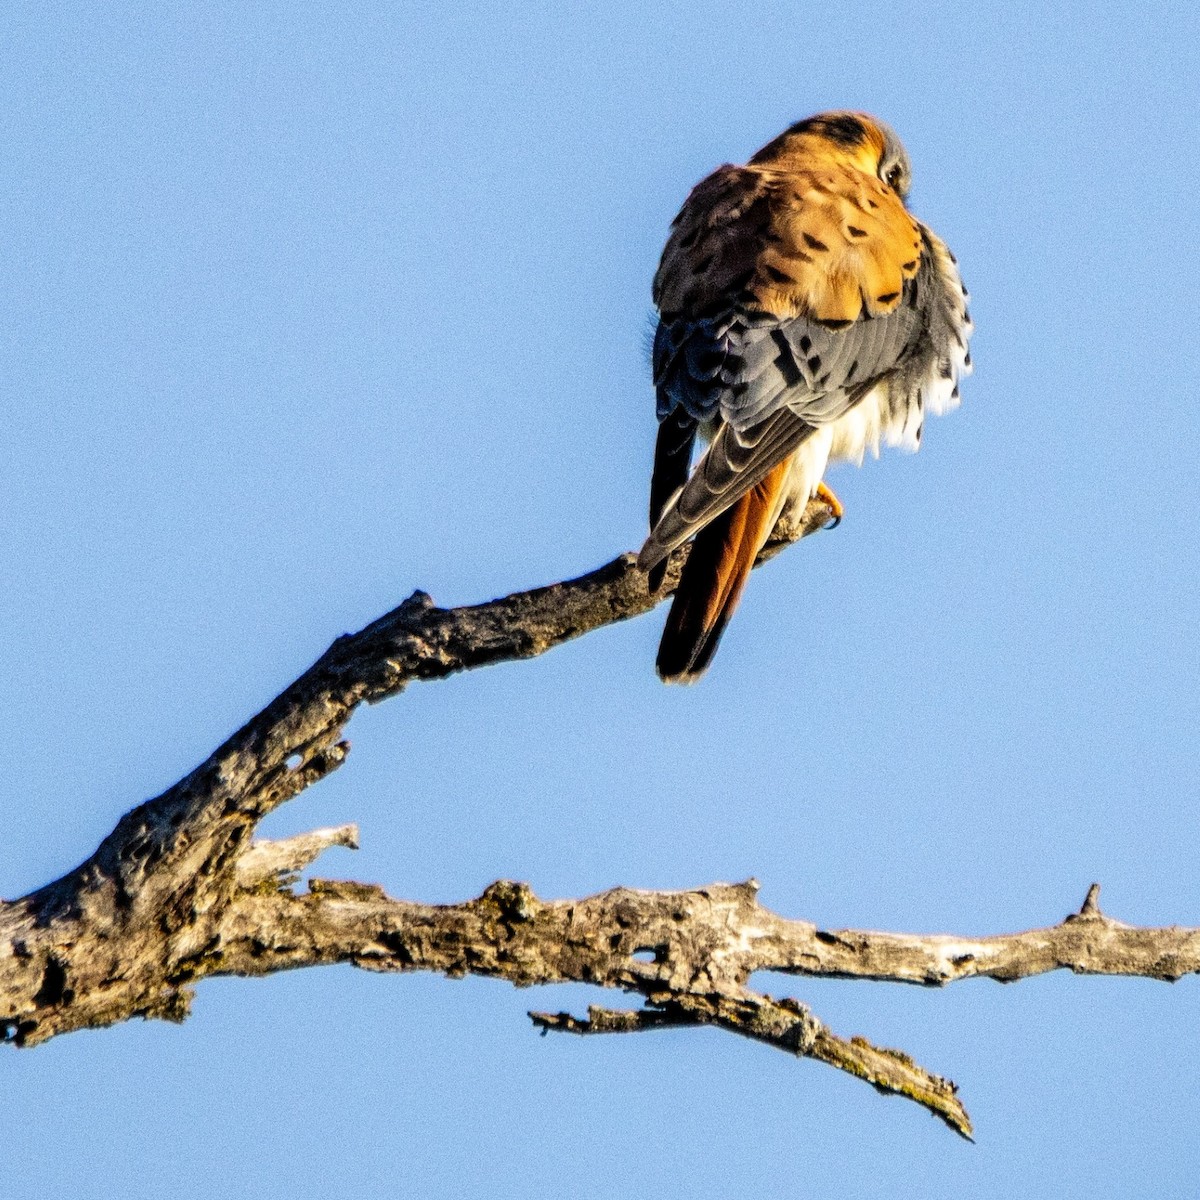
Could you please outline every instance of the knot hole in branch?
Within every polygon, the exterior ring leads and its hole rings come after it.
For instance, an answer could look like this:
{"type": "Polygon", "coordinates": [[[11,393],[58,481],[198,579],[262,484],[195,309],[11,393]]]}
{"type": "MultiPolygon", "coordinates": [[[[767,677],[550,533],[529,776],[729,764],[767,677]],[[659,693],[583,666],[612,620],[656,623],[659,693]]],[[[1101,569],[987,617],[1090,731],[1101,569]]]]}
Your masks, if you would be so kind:
{"type": "Polygon", "coordinates": [[[640,946],[633,950],[630,957],[639,962],[660,965],[668,961],[670,953],[670,947],[666,943],[647,946],[640,946]]]}

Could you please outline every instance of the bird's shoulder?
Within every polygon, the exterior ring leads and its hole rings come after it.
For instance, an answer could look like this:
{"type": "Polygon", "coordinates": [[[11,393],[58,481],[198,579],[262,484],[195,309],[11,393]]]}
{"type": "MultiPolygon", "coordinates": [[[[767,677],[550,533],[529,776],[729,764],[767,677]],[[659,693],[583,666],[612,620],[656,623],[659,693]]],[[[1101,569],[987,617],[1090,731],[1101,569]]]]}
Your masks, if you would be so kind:
{"type": "Polygon", "coordinates": [[[665,319],[696,319],[734,300],[782,320],[799,317],[836,327],[870,316],[892,313],[900,303],[906,281],[917,275],[922,251],[920,228],[897,195],[876,178],[848,165],[815,161],[786,167],[722,165],[693,189],[674,222],[654,282],[654,302],[665,319]]]}

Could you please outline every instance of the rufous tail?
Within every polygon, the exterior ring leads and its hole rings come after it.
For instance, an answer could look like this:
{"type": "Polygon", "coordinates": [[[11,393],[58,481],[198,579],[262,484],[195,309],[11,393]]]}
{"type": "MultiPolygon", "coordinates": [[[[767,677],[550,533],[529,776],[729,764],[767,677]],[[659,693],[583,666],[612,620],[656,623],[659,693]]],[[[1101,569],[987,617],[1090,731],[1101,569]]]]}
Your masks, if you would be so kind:
{"type": "Polygon", "coordinates": [[[787,476],[790,459],[783,460],[769,474],[697,534],[674,597],[659,646],[656,668],[664,682],[690,683],[699,678],[710,664],[725,628],[737,606],[746,580],[778,514],[780,494],[787,476]]]}

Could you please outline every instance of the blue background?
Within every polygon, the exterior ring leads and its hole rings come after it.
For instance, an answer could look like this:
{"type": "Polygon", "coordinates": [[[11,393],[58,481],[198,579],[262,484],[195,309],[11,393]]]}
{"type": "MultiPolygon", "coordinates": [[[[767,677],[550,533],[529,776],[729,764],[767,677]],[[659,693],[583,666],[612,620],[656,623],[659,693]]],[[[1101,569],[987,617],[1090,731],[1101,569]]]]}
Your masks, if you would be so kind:
{"type": "MultiPolygon", "coordinates": [[[[459,900],[508,875],[549,897],[758,877],[770,908],[830,925],[986,934],[1056,922],[1100,879],[1105,909],[1131,923],[1197,925],[1198,519],[1196,86],[1200,22],[1193,5],[1107,6],[721,3],[132,5],[107,2],[8,6],[0,94],[1,706],[9,736],[0,763],[0,895],[19,896],[78,863],[129,807],[183,775],[326,648],[421,586],[443,604],[470,602],[581,572],[641,542],[654,423],[645,349],[650,281],[668,224],[692,184],[722,161],[741,161],[792,120],[831,106],[872,110],[899,129],[916,164],[912,206],[959,254],[978,327],[962,410],[928,426],[923,451],[833,473],[848,519],[757,573],[711,674],[695,689],[663,689],[651,670],[662,613],[601,631],[539,659],[421,687],[354,718],[348,765],[266,822],[269,836],[356,819],[364,849],[331,851],[317,867],[429,901],[459,900]]],[[[835,1031],[901,1047],[960,1084],[980,1141],[966,1145],[920,1109],[824,1068],[712,1031],[591,1040],[535,1037],[527,1008],[582,1008],[599,993],[333,970],[203,983],[186,1026],[138,1022],[0,1056],[5,1113],[0,1189],[5,1197],[578,1196],[1195,1196],[1200,986],[1053,975],[1007,987],[980,980],[943,990],[773,977],[762,986],[809,1001],[835,1031]]]]}

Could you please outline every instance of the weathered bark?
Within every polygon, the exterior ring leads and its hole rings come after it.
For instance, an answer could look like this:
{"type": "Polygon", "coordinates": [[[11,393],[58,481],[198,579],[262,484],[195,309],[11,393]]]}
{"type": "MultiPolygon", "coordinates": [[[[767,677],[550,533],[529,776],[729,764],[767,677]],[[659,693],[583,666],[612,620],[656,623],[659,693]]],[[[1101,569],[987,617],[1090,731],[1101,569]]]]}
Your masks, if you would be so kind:
{"type": "MultiPolygon", "coordinates": [[[[443,907],[393,899],[374,886],[314,879],[302,895],[291,891],[296,875],[330,845],[357,846],[355,827],[317,831],[279,842],[250,841],[263,816],[342,764],[349,750],[341,732],[358,705],[396,695],[411,681],[434,679],[489,663],[531,657],[590,630],[646,612],[672,591],[687,549],[673,554],[663,590],[651,596],[631,554],[579,578],[475,606],[443,611],[421,592],[357,634],[340,637],[310,669],[181,782],[125,815],[92,856],[68,875],[20,899],[0,903],[0,1037],[19,1046],[33,1046],[61,1033],[141,1017],[186,1018],[194,981],[215,974],[253,975],[338,961],[374,970],[486,974],[516,983],[586,982],[639,994],[646,1006],[634,1012],[592,1008],[586,1021],[563,1014],[530,1014],[543,1029],[585,1033],[641,1031],[665,1026],[712,1024],[827,1063],[923,1104],[966,1137],[971,1125],[951,1083],[926,1071],[900,1052],[834,1036],[804,1005],[748,990],[749,975],[758,970],[939,985],[977,974],[1008,981],[1054,969],[1172,979],[1200,970],[1200,929],[1135,929],[1100,915],[1092,889],[1082,911],[1053,928],[982,939],[817,929],[812,923],[786,920],[758,906],[755,882],[662,893],[618,889],[582,900],[543,902],[521,883],[497,882],[475,900],[443,907]]],[[[763,559],[825,524],[831,513],[815,501],[796,523],[777,529],[763,559]]]]}

